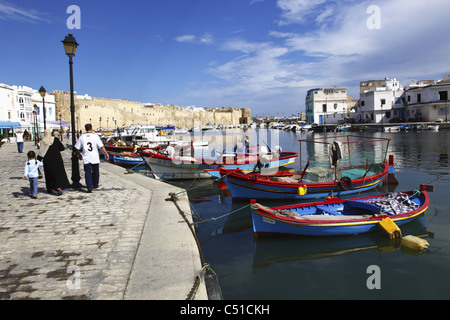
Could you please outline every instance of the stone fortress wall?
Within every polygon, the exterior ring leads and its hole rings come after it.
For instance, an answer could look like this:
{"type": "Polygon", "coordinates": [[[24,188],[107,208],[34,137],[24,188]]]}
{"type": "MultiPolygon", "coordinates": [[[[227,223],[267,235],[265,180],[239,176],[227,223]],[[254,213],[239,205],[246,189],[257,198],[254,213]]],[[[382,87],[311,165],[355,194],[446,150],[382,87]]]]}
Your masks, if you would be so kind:
{"type": "MultiPolygon", "coordinates": [[[[74,99],[75,109],[75,120],[77,130],[84,129],[84,124],[91,122],[94,129],[102,128],[104,130],[110,130],[116,127],[124,127],[136,125],[171,125],[183,128],[188,128],[201,125],[204,126],[208,124],[215,125],[227,125],[250,124],[251,112],[250,108],[195,108],[172,106],[165,106],[158,104],[143,104],[139,102],[118,99],[100,98],[91,97],[86,95],[81,96],[75,95],[74,99]]],[[[65,91],[53,91],[51,94],[55,96],[55,110],[58,120],[60,114],[63,121],[70,124],[71,120],[70,107],[70,93],[65,91]]]]}

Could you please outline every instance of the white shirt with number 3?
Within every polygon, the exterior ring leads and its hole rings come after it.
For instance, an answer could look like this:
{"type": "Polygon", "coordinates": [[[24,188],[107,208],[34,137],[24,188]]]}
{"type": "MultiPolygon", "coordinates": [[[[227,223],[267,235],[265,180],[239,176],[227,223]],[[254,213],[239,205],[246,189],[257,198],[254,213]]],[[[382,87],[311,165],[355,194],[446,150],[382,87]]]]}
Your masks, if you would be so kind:
{"type": "Polygon", "coordinates": [[[98,150],[104,146],[101,140],[97,134],[93,133],[84,133],[78,140],[75,145],[75,148],[81,151],[83,159],[84,164],[90,163],[92,164],[96,164],[100,163],[99,153],[98,150]]]}

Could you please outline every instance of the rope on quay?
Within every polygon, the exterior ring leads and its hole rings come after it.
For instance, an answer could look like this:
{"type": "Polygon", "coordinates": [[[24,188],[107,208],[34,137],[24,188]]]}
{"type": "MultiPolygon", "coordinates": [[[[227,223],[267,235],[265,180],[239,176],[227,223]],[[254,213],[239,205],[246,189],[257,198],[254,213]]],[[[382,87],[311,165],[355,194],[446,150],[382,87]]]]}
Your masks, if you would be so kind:
{"type": "Polygon", "coordinates": [[[196,277],[194,284],[187,297],[186,300],[194,300],[199,288],[201,281],[202,277],[205,277],[206,281],[206,284],[210,284],[210,286],[206,286],[208,295],[209,298],[211,295],[211,300],[222,300],[222,294],[219,287],[218,282],[217,275],[205,261],[204,257],[199,241],[193,228],[186,216],[186,214],[179,206],[177,202],[178,199],[176,194],[172,192],[173,193],[169,193],[170,198],[164,199],[167,201],[172,201],[187,224],[196,242],[199,252],[202,268],[200,272],[196,277]],[[214,277],[208,276],[205,275],[207,271],[210,271],[214,277]],[[207,287],[211,287],[215,292],[210,293],[207,287]]]}

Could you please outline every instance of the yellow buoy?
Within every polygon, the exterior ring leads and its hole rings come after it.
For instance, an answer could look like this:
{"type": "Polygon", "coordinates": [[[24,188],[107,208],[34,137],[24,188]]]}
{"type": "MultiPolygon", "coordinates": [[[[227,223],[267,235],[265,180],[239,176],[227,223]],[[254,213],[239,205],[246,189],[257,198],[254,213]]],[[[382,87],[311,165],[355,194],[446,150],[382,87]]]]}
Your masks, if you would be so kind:
{"type": "Polygon", "coordinates": [[[401,245],[416,250],[420,251],[425,249],[429,247],[429,243],[424,239],[412,235],[408,235],[408,236],[403,237],[401,241],[401,245]]]}

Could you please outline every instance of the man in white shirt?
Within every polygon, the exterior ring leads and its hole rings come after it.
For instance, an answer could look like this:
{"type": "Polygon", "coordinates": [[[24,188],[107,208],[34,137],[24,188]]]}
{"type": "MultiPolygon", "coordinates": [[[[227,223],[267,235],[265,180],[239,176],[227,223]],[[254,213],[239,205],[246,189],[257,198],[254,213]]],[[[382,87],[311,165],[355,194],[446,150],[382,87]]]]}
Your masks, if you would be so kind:
{"type": "Polygon", "coordinates": [[[23,133],[20,129],[19,131],[15,133],[17,146],[18,150],[19,153],[23,153],[24,140],[23,135],[23,133]]]}
{"type": "Polygon", "coordinates": [[[93,188],[98,188],[99,184],[99,167],[100,159],[98,150],[101,149],[105,155],[106,160],[108,160],[109,156],[99,136],[93,132],[91,124],[86,124],[85,127],[86,133],[80,136],[78,140],[75,145],[75,149],[77,153],[80,160],[83,159],[86,184],[89,194],[93,188]]]}

